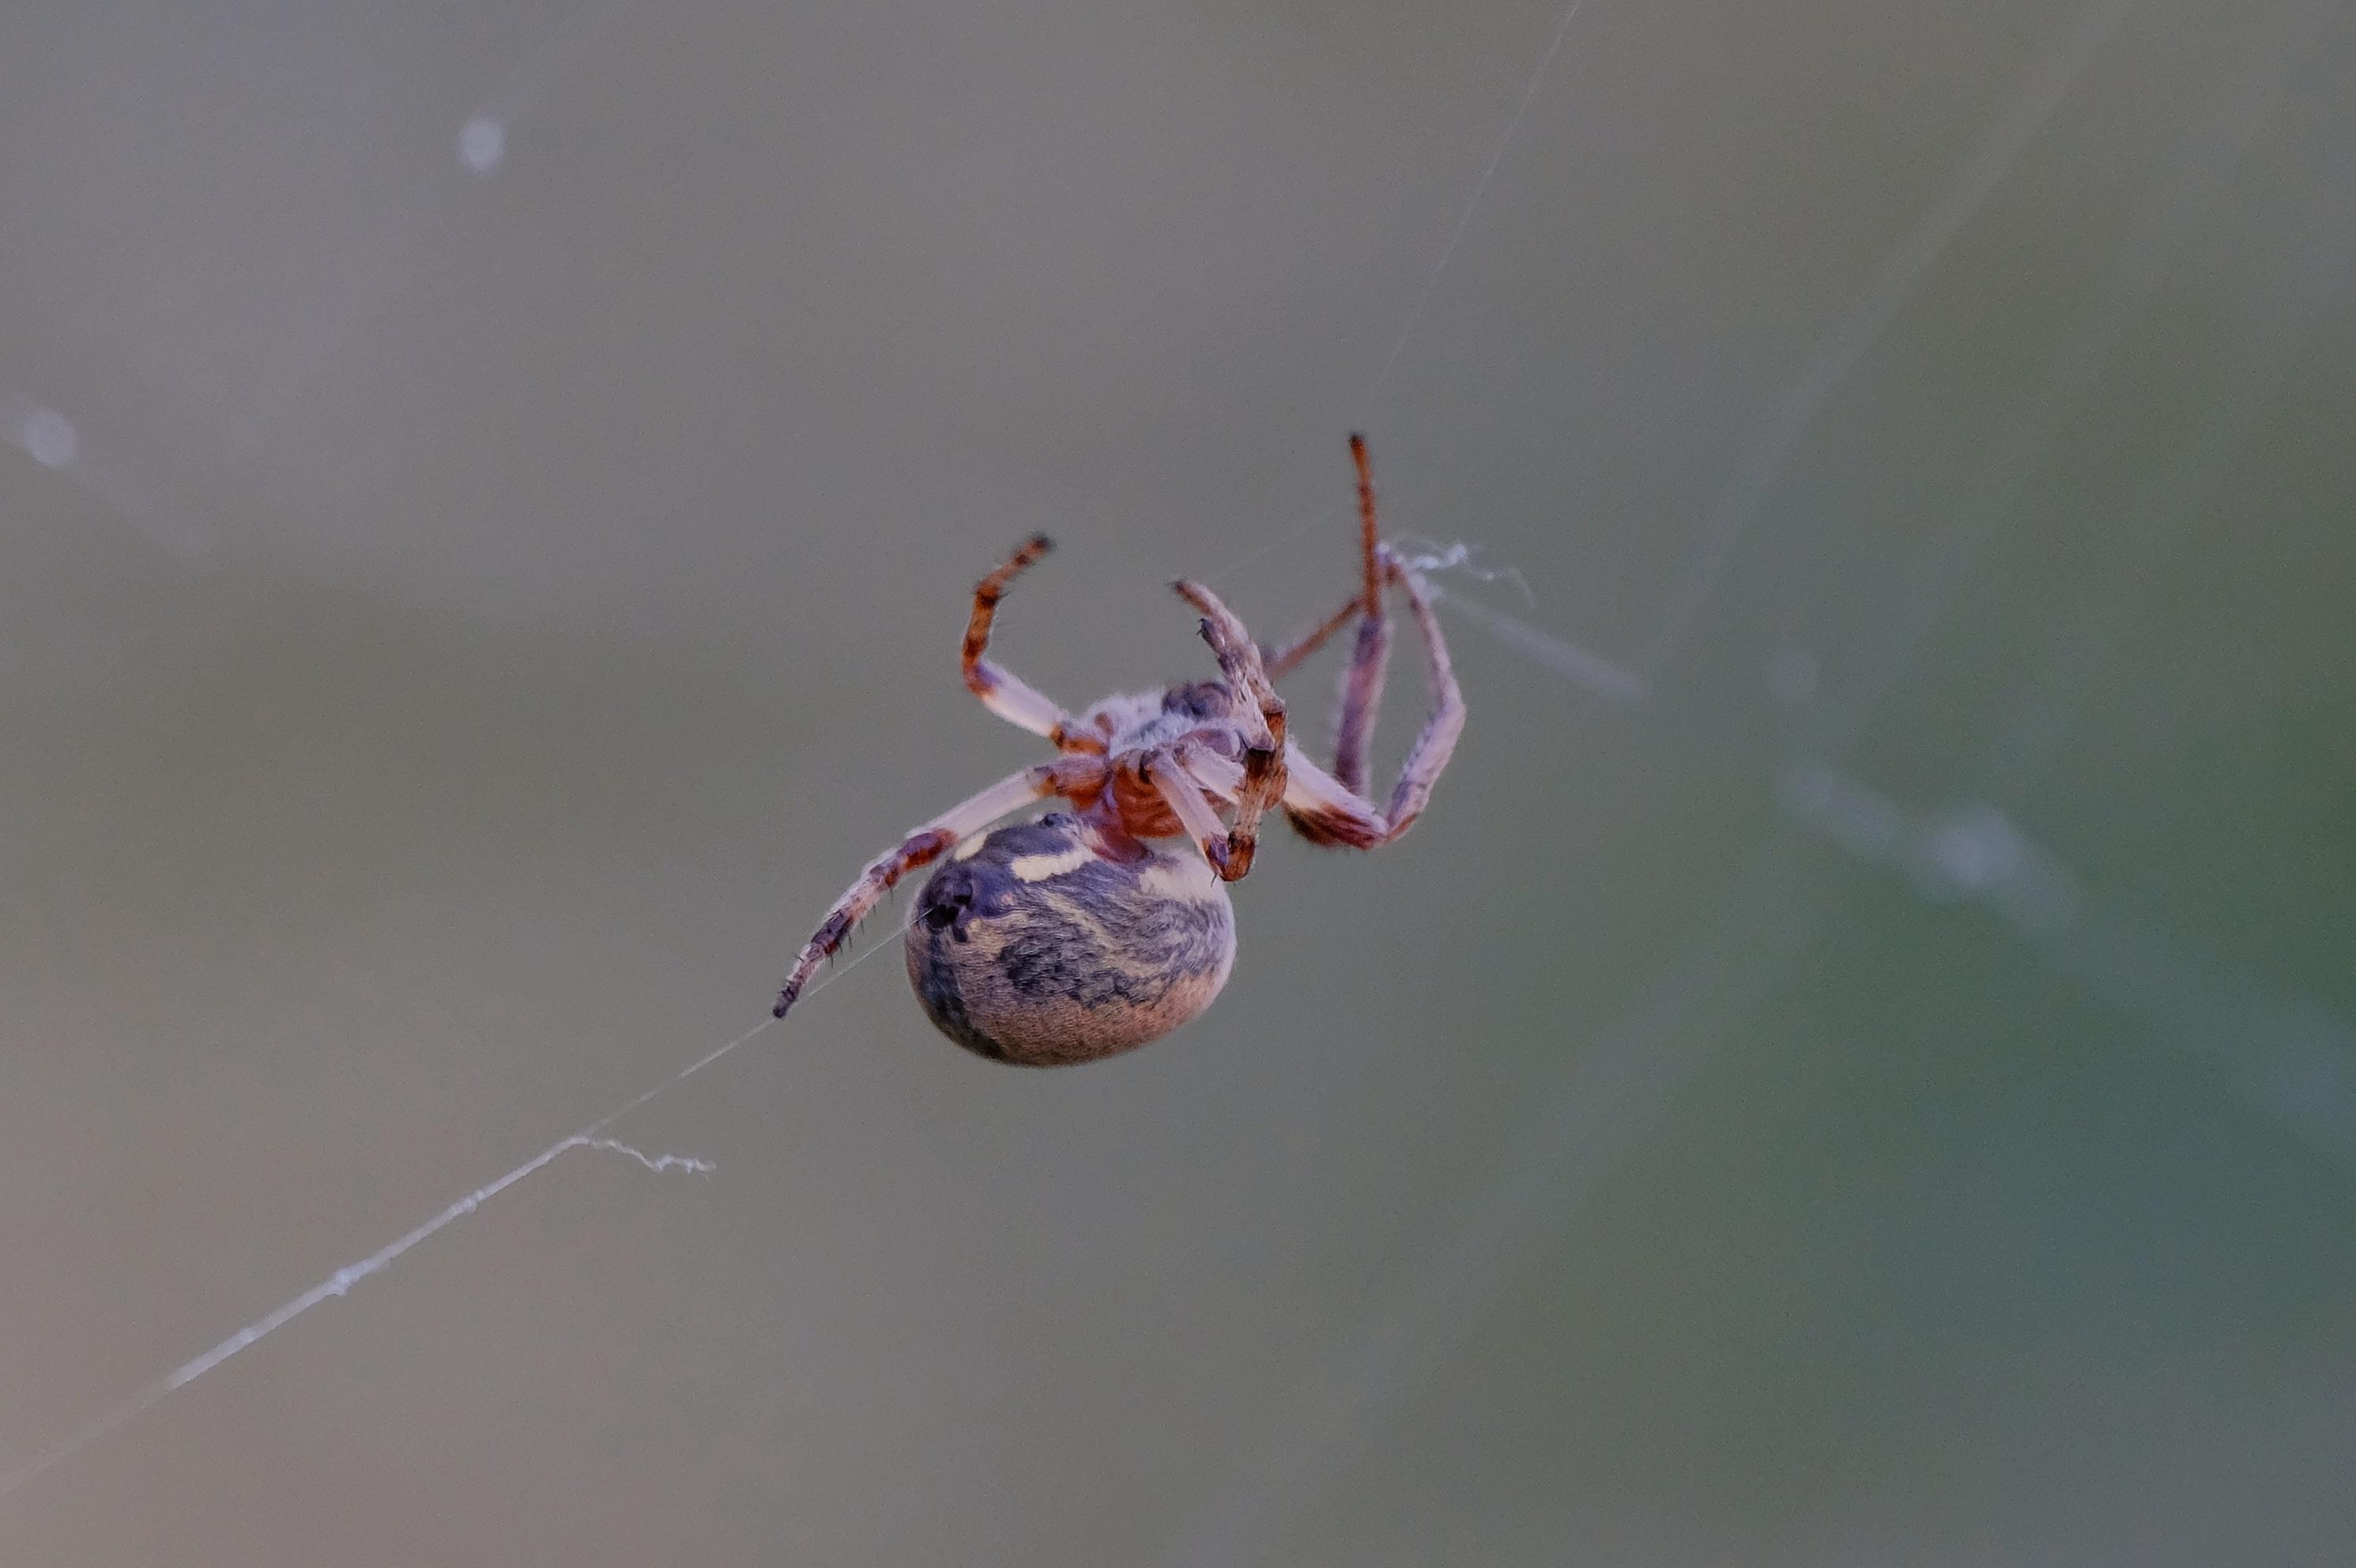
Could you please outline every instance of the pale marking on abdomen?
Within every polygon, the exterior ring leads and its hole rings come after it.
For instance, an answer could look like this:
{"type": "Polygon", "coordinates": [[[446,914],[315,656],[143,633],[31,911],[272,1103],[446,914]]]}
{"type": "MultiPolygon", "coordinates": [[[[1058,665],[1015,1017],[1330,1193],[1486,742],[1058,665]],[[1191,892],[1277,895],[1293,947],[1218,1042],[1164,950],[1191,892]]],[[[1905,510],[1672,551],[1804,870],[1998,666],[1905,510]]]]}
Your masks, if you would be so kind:
{"type": "Polygon", "coordinates": [[[1085,865],[1093,857],[1090,850],[1083,843],[1057,853],[1023,855],[1012,858],[1007,864],[1007,869],[1013,877],[1023,883],[1036,883],[1070,873],[1085,865]]]}

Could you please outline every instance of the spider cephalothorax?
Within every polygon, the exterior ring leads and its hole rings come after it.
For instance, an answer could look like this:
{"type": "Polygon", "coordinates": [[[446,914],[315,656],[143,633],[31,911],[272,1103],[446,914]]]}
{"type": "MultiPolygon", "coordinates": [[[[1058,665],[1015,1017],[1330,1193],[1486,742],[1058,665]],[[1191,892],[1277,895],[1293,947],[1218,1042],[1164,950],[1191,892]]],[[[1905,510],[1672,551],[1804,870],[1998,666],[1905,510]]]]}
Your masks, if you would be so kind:
{"type": "Polygon", "coordinates": [[[773,1011],[783,1017],[823,962],[909,870],[948,857],[921,891],[905,940],[910,979],[929,1017],[954,1040],[992,1059],[1044,1067],[1112,1056],[1170,1032],[1207,1007],[1224,983],[1235,956],[1233,913],[1224,885],[1249,872],[1263,813],[1276,806],[1312,843],[1371,850],[1398,839],[1420,813],[1462,729],[1465,710],[1428,590],[1401,557],[1379,538],[1364,441],[1352,436],[1359,489],[1361,582],[1335,614],[1289,644],[1260,646],[1207,587],[1182,579],[1174,588],[1197,611],[1222,677],[1102,700],[1076,718],[984,656],[996,607],[1012,577],[1045,554],[1050,542],[1036,536],[978,585],[962,651],[966,684],[994,713],[1052,741],[1059,757],[1004,779],[919,829],[865,870],[806,943],[773,1011]],[[1432,711],[1411,747],[1385,810],[1364,797],[1366,747],[1381,696],[1390,642],[1385,592],[1401,589],[1430,658],[1432,711]],[[1287,711],[1272,684],[1355,618],[1356,643],[1342,679],[1333,768],[1321,768],[1287,737],[1287,711]],[[992,823],[1033,801],[1058,796],[1074,809],[988,832],[992,823]],[[1184,836],[1194,851],[1157,842],[1184,836]]]}

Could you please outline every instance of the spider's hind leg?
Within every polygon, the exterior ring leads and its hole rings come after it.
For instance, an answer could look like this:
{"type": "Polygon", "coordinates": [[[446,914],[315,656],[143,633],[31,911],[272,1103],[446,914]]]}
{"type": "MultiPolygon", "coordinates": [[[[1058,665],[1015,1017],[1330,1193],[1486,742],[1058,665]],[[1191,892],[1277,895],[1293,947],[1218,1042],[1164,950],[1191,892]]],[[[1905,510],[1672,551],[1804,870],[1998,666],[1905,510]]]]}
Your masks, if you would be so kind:
{"type": "Polygon", "coordinates": [[[1068,757],[1023,770],[974,796],[906,835],[898,846],[873,861],[834,905],[801,951],[774,1005],[773,1016],[783,1017],[803,993],[819,967],[844,946],[857,924],[873,911],[907,872],[931,863],[967,837],[1031,801],[1073,789],[1087,789],[1102,767],[1095,757],[1068,757]]]}

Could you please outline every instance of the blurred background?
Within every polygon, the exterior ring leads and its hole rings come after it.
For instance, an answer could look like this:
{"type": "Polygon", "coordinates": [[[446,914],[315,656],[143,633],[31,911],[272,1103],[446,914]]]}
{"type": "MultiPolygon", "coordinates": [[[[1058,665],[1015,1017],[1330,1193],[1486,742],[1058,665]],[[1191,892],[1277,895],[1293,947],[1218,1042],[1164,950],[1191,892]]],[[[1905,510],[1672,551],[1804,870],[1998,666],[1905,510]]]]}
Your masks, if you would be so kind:
{"type": "MultiPolygon", "coordinates": [[[[0,36],[0,1558],[19,1563],[2319,1563],[2346,1552],[2356,1413],[2356,15],[2329,0],[1481,5],[16,3],[0,36]],[[966,696],[954,660],[972,580],[1033,529],[1063,547],[1008,600],[997,650],[1066,703],[1210,669],[1167,579],[1204,574],[1269,636],[1329,608],[1351,572],[1345,432],[1370,431],[1388,524],[1518,576],[1440,575],[1472,722],[1422,825],[1377,856],[1320,854],[1280,834],[1237,896],[1242,957],[1214,1011],[1141,1054],[1059,1074],[990,1066],[932,1033],[887,954],[610,1130],[708,1176],[573,1150],[360,1283],[168,1393],[173,1369],[758,1021],[792,951],[866,856],[1041,749],[966,696]]],[[[1422,701],[1405,642],[1382,750],[1395,763],[1422,701]]],[[[1319,748],[1331,656],[1291,689],[1319,748]]]]}

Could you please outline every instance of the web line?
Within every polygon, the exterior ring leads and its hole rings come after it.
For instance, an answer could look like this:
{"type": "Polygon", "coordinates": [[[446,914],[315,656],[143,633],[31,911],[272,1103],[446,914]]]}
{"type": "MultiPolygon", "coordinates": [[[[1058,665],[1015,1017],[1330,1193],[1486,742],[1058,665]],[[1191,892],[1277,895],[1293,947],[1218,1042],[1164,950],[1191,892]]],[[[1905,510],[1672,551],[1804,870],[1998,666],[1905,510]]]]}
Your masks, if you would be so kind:
{"type": "Polygon", "coordinates": [[[1885,259],[1863,295],[1812,350],[1802,369],[1763,421],[1712,506],[1687,574],[1669,601],[1641,663],[1655,681],[1684,648],[1700,614],[1780,480],[1802,439],[1950,244],[1998,187],[2136,5],[2136,0],[2098,0],[2079,15],[2064,39],[2037,64],[2005,113],[1991,125],[1948,188],[1885,259]]]}
{"type": "MultiPolygon", "coordinates": [[[[1550,41],[1529,77],[1515,109],[1494,144],[1438,258],[1407,311],[1400,330],[1368,386],[1355,424],[1364,428],[1392,373],[1419,328],[1424,314],[1502,165],[1586,0],[1571,0],[1560,18],[1550,41]]],[[[1209,575],[1208,581],[1220,582],[1263,556],[1325,525],[1344,510],[1338,503],[1325,507],[1209,575]]]]}
{"type": "Polygon", "coordinates": [[[1515,109],[1494,146],[1438,259],[1409,307],[1400,331],[1369,386],[1356,424],[1364,427],[1397,364],[1419,328],[1424,313],[1472,220],[1479,205],[1494,178],[1586,0],[1571,0],[1562,16],[1550,42],[1533,70],[1515,109]]]}
{"type": "MultiPolygon", "coordinates": [[[[219,1342],[111,1406],[73,1433],[0,1475],[0,1498],[5,1498],[44,1473],[89,1448],[165,1400],[325,1302],[347,1295],[351,1289],[575,1148],[621,1153],[656,1172],[676,1169],[709,1171],[709,1163],[671,1155],[654,1157],[604,1135],[615,1124],[761,1036],[780,1020],[767,1017],[492,1180],[461,1197],[408,1231],[237,1329],[219,1342]]],[[[805,995],[805,1002],[889,945],[882,942],[824,975],[805,995]]]]}

